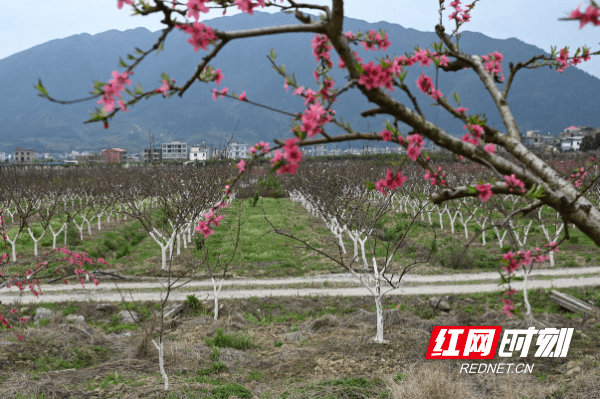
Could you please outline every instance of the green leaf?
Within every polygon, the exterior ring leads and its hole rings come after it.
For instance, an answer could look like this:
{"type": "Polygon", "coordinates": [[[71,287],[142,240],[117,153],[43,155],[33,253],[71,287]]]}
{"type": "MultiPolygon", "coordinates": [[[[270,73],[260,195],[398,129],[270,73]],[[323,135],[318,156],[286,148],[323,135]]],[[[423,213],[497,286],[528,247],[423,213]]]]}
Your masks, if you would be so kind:
{"type": "Polygon", "coordinates": [[[288,10],[290,11],[284,11],[284,13],[289,14],[291,14],[295,11],[288,10]]]}
{"type": "Polygon", "coordinates": [[[455,92],[453,97],[454,97],[455,102],[460,106],[459,96],[457,92],[455,92]]]}
{"type": "Polygon", "coordinates": [[[135,56],[134,56],[130,54],[128,54],[126,58],[130,60],[136,60],[135,56]]]}
{"type": "Polygon", "coordinates": [[[164,43],[165,43],[163,39],[160,44],[157,50],[156,54],[158,55],[164,48],[164,43]]]}
{"type": "Polygon", "coordinates": [[[38,90],[41,94],[40,95],[47,98],[49,96],[46,90],[41,81],[41,79],[38,80],[38,85],[34,85],[34,88],[38,90]]]}
{"type": "Polygon", "coordinates": [[[371,191],[376,189],[374,188],[376,188],[374,184],[368,180],[366,180],[365,184],[368,190],[371,191]]]}
{"type": "Polygon", "coordinates": [[[121,67],[128,68],[129,66],[120,56],[119,62],[121,67]]]}
{"type": "Polygon", "coordinates": [[[273,60],[275,60],[277,56],[274,51],[274,49],[271,49],[270,52],[270,58],[273,60]]]}

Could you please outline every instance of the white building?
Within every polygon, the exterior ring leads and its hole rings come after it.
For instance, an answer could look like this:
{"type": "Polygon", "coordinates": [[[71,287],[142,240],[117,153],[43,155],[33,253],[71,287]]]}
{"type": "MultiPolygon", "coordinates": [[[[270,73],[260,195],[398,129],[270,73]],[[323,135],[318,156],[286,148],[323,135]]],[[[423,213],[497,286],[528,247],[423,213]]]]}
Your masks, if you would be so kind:
{"type": "Polygon", "coordinates": [[[198,144],[190,146],[189,160],[194,161],[201,161],[208,160],[210,157],[210,147],[205,145],[204,144],[198,144]]]}
{"type": "Polygon", "coordinates": [[[573,137],[567,137],[562,139],[561,142],[561,151],[565,152],[568,151],[579,151],[580,146],[583,140],[583,136],[575,136],[573,137]]]}
{"type": "Polygon", "coordinates": [[[162,143],[161,148],[163,161],[169,161],[188,160],[188,144],[182,142],[178,140],[173,140],[168,143],[162,143]]]}
{"type": "Polygon", "coordinates": [[[2,162],[6,161],[7,157],[5,152],[0,152],[0,162],[2,162]]]}
{"type": "Polygon", "coordinates": [[[226,155],[228,159],[233,159],[248,158],[246,151],[249,149],[248,144],[236,143],[237,142],[232,142],[227,145],[226,151],[226,155]]]}

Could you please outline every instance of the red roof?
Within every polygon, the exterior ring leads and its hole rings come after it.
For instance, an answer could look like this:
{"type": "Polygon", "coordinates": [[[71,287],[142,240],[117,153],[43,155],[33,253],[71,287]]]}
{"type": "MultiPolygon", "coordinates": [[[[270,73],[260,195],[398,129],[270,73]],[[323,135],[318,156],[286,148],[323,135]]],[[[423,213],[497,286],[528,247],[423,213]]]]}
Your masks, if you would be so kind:
{"type": "Polygon", "coordinates": [[[575,126],[571,126],[565,129],[566,130],[574,130],[579,129],[575,126]]]}

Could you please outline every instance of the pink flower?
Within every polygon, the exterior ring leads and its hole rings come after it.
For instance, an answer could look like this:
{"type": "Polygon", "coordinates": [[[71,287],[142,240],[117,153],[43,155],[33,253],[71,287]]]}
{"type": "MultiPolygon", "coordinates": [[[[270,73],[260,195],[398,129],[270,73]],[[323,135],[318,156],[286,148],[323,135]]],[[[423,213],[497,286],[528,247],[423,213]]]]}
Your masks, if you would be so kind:
{"type": "Polygon", "coordinates": [[[371,50],[375,51],[375,46],[377,46],[377,50],[380,50],[382,47],[385,51],[392,44],[388,39],[387,33],[383,32],[383,37],[380,32],[375,32],[375,30],[372,30],[366,34],[366,37],[362,43],[365,50],[371,50]]]}
{"type": "Polygon", "coordinates": [[[198,51],[200,49],[204,50],[208,49],[208,45],[217,39],[211,27],[206,27],[203,23],[195,22],[191,25],[177,25],[177,27],[186,33],[192,35],[187,41],[194,47],[194,51],[198,51]]]}
{"type": "Polygon", "coordinates": [[[494,154],[495,150],[495,145],[493,143],[489,143],[484,146],[484,150],[490,153],[490,154],[494,154]]]}
{"type": "Polygon", "coordinates": [[[284,158],[291,164],[296,164],[300,162],[302,158],[302,154],[297,146],[298,138],[290,138],[286,140],[286,144],[282,147],[285,153],[284,158]]]}
{"type": "Polygon", "coordinates": [[[133,5],[133,0],[117,0],[117,6],[119,10],[122,9],[122,8],[124,4],[133,5]]]}
{"type": "Polygon", "coordinates": [[[316,61],[325,63],[328,67],[332,68],[333,64],[330,58],[330,51],[333,47],[330,42],[326,35],[321,35],[315,34],[314,38],[311,41],[311,45],[316,61]]]}
{"type": "Polygon", "coordinates": [[[469,109],[464,107],[463,107],[459,107],[453,110],[456,112],[459,113],[464,113],[469,109]]]}
{"type": "Polygon", "coordinates": [[[479,193],[478,197],[482,202],[486,202],[487,201],[491,198],[493,194],[491,189],[493,185],[489,184],[480,184],[476,186],[476,188],[479,193]]]}
{"type": "Polygon", "coordinates": [[[423,93],[427,93],[433,88],[433,84],[432,79],[428,77],[423,73],[422,73],[417,80],[417,86],[423,93]]]}
{"type": "Polygon", "coordinates": [[[294,96],[298,95],[302,95],[304,91],[304,86],[301,86],[301,87],[294,89],[293,94],[294,96]]]}
{"type": "Polygon", "coordinates": [[[236,165],[237,170],[238,168],[240,175],[244,170],[245,172],[245,162],[246,161],[242,160],[237,164],[236,165]]]}
{"type": "Polygon", "coordinates": [[[391,141],[393,137],[393,133],[390,131],[386,129],[380,133],[383,139],[383,141],[391,141]]]}
{"type": "Polygon", "coordinates": [[[408,156],[412,161],[416,161],[424,147],[424,141],[421,135],[417,134],[414,134],[407,137],[406,140],[409,143],[407,151],[408,156]]]}
{"type": "Polygon", "coordinates": [[[327,114],[326,111],[320,103],[310,105],[308,109],[302,115],[301,120],[303,124],[301,127],[301,131],[306,132],[311,139],[317,134],[322,133],[322,126],[332,121],[331,115],[327,114]]]}
{"type": "Polygon", "coordinates": [[[513,191],[513,187],[516,188],[520,188],[522,193],[526,192],[524,188],[525,186],[524,182],[523,182],[517,178],[516,178],[514,174],[513,174],[510,176],[505,175],[504,178],[507,182],[505,184],[507,188],[510,187],[509,190],[511,192],[513,191]]]}
{"type": "Polygon", "coordinates": [[[502,310],[504,314],[508,317],[510,317],[514,315],[514,314],[512,311],[514,308],[513,302],[510,300],[506,299],[502,299],[502,300],[504,303],[505,304],[502,310]]]}
{"type": "Polygon", "coordinates": [[[505,295],[506,295],[510,296],[516,293],[517,292],[519,291],[515,289],[512,289],[507,291],[506,290],[505,295]]]}
{"type": "Polygon", "coordinates": [[[197,22],[200,18],[199,13],[208,13],[209,11],[208,7],[206,7],[204,3],[210,1],[208,0],[188,0],[187,4],[188,10],[188,17],[194,18],[197,22]]]}
{"type": "Polygon", "coordinates": [[[381,192],[383,195],[387,195],[386,188],[390,190],[394,190],[394,189],[402,187],[405,182],[407,178],[406,176],[402,176],[402,172],[400,171],[396,174],[393,173],[389,167],[385,178],[380,180],[375,183],[375,187],[377,191],[381,192]]]}
{"type": "Polygon", "coordinates": [[[245,101],[246,99],[246,93],[245,91],[239,96],[239,100],[241,101],[245,101]]]}
{"type": "Polygon", "coordinates": [[[155,90],[156,93],[162,92],[163,94],[163,98],[165,98],[168,90],[170,89],[169,83],[167,80],[163,79],[161,87],[155,90]]]}
{"type": "Polygon", "coordinates": [[[582,29],[586,24],[591,23],[595,26],[600,25],[599,17],[600,15],[600,10],[592,5],[587,6],[585,14],[579,11],[580,4],[569,16],[569,18],[574,19],[580,19],[580,25],[579,29],[582,29]]]}
{"type": "Polygon", "coordinates": [[[17,310],[13,308],[13,309],[10,310],[10,312],[14,314],[17,313],[17,310]]]}
{"type": "Polygon", "coordinates": [[[215,77],[214,78],[217,85],[220,85],[221,81],[224,79],[224,75],[221,73],[221,69],[217,69],[215,73],[216,73],[215,77]]]}
{"type": "Polygon", "coordinates": [[[366,90],[370,90],[374,88],[385,87],[391,91],[394,91],[392,83],[393,77],[392,70],[388,67],[384,69],[380,64],[374,64],[372,61],[367,64],[362,64],[362,68],[365,70],[359,79],[359,84],[365,86],[366,90]]]}

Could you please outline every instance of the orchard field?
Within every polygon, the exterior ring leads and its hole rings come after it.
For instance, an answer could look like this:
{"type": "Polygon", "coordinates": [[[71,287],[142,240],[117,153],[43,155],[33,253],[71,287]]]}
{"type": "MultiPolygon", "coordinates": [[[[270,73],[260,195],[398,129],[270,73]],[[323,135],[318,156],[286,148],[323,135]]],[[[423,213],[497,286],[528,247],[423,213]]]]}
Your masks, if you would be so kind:
{"type": "MultiPolygon", "coordinates": [[[[599,396],[600,321],[591,315],[568,312],[550,301],[548,289],[530,289],[526,301],[521,290],[514,296],[514,316],[503,313],[503,285],[496,292],[446,295],[394,295],[407,287],[418,286],[408,276],[431,276],[441,286],[450,282],[453,275],[489,273],[470,280],[500,283],[501,254],[560,241],[568,229],[569,237],[547,261],[535,265],[528,282],[550,278],[534,274],[535,270],[567,270],[600,266],[600,252],[590,238],[567,225],[548,206],[504,223],[510,213],[524,204],[523,196],[494,196],[486,203],[474,197],[435,205],[428,200],[433,189],[419,168],[398,156],[394,157],[307,159],[295,175],[268,174],[270,163],[259,164],[241,178],[229,200],[213,213],[214,205],[221,202],[226,181],[239,174],[228,162],[203,165],[144,165],[55,168],[3,168],[0,175],[8,257],[2,263],[1,313],[13,327],[0,333],[0,396],[31,398],[69,397],[312,398],[583,398],[599,396]],[[434,325],[499,325],[510,328],[524,327],[531,316],[538,325],[576,328],[567,359],[536,359],[533,374],[458,375],[459,361],[425,361],[424,356],[434,325]],[[224,294],[237,290],[271,290],[276,289],[318,288],[324,295],[232,298],[224,294]],[[372,184],[385,176],[388,162],[400,162],[405,184],[385,196],[372,184]],[[118,294],[121,301],[77,300],[76,292],[97,289],[118,294]],[[195,229],[199,222],[217,216],[223,216],[207,235],[195,229]],[[367,288],[366,296],[338,296],[336,289],[367,288]],[[63,258],[63,247],[88,259],[82,263],[63,258]],[[201,296],[197,281],[207,281],[210,295],[201,296]],[[163,391],[159,357],[162,371],[169,376],[169,391],[163,391]],[[152,293],[154,300],[134,300],[135,293],[152,293]],[[162,301],[183,292],[187,300],[162,301]],[[32,302],[24,301],[30,290],[39,298],[32,302]],[[17,285],[23,289],[20,304],[17,285]],[[60,301],[58,295],[75,295],[60,301]],[[39,308],[48,308],[45,318],[39,308]]],[[[450,185],[462,185],[485,173],[480,167],[434,154],[450,185]]],[[[560,289],[590,304],[600,305],[597,286],[560,289]]],[[[584,160],[571,157],[558,157],[547,161],[556,169],[568,174],[584,160]]],[[[600,202],[600,186],[596,183],[586,196],[597,206],[600,202]]],[[[599,277],[600,270],[580,274],[587,278],[599,277]]]]}

